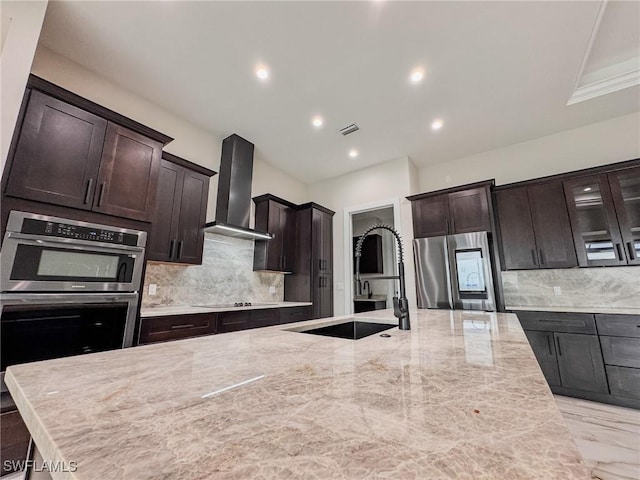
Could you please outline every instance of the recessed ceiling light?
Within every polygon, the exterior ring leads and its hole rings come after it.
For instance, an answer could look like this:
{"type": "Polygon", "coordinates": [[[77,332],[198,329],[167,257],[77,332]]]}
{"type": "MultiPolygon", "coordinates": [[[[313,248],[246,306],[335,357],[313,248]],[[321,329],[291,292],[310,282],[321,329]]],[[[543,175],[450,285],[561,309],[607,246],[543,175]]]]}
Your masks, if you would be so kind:
{"type": "Polygon", "coordinates": [[[433,121],[431,125],[431,127],[433,130],[437,130],[441,129],[443,125],[443,121],[440,119],[436,119],[438,120],[433,121]]]}
{"type": "Polygon", "coordinates": [[[320,116],[314,116],[312,120],[312,125],[317,128],[320,128],[323,124],[323,118],[320,116]]]}
{"type": "Polygon", "coordinates": [[[358,151],[355,149],[351,149],[348,154],[349,154],[349,157],[354,158],[358,156],[358,151]]]}
{"type": "Polygon", "coordinates": [[[409,78],[412,83],[416,84],[422,81],[424,77],[424,70],[421,68],[415,68],[411,73],[409,78]]]}
{"type": "Polygon", "coordinates": [[[584,192],[588,192],[592,190],[592,188],[590,187],[586,187],[585,189],[584,187],[584,192]]]}
{"type": "Polygon", "coordinates": [[[269,78],[269,71],[267,67],[263,65],[260,65],[257,67],[255,72],[257,77],[261,80],[265,80],[269,78]]]}

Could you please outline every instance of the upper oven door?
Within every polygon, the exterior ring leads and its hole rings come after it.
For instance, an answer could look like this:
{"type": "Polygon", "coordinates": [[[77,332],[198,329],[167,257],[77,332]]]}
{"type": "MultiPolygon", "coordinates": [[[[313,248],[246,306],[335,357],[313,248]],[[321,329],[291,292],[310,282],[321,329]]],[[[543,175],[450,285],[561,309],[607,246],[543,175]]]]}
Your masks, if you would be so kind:
{"type": "Polygon", "coordinates": [[[7,232],[2,247],[0,281],[2,291],[47,291],[51,292],[72,291],[137,291],[140,286],[144,248],[68,239],[60,239],[44,236],[7,232]]]}

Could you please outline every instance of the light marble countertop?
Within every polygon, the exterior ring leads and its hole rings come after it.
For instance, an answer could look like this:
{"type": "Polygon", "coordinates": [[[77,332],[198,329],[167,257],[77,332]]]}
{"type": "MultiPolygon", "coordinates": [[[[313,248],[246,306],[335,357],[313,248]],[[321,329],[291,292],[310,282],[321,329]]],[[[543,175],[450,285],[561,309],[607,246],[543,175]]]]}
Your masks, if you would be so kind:
{"type": "Polygon", "coordinates": [[[312,302],[275,302],[271,303],[266,303],[256,304],[249,306],[235,307],[231,306],[219,307],[193,306],[169,306],[141,308],[140,316],[143,318],[176,315],[219,312],[224,312],[242,310],[269,309],[270,308],[282,308],[302,306],[311,306],[312,302]]]}
{"type": "MultiPolygon", "coordinates": [[[[77,462],[77,472],[54,472],[53,479],[101,480],[290,479],[564,479],[586,479],[590,477],[519,324],[514,314],[436,310],[411,311],[412,331],[388,330],[389,339],[374,335],[355,341],[294,332],[304,327],[341,323],[340,318],[316,320],[8,367],[5,380],[44,460],[77,462]]],[[[390,309],[356,315],[360,319],[397,324],[390,309]]]]}
{"type": "Polygon", "coordinates": [[[535,306],[505,306],[505,310],[520,311],[538,311],[578,313],[591,313],[614,314],[631,314],[640,315],[640,307],[636,308],[626,307],[575,307],[547,306],[535,306]]]}
{"type": "Polygon", "coordinates": [[[384,295],[372,295],[370,298],[366,295],[358,295],[354,297],[354,301],[366,301],[373,302],[386,301],[388,296],[384,295]]]}

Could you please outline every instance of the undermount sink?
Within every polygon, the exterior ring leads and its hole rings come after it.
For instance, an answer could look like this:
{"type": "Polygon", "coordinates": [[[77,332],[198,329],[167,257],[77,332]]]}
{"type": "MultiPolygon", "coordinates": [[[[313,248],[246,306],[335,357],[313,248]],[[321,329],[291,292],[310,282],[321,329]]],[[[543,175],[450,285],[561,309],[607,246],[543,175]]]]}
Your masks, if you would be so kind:
{"type": "Polygon", "coordinates": [[[355,320],[342,323],[315,328],[310,330],[300,331],[300,333],[305,333],[324,336],[328,336],[337,338],[352,339],[356,340],[396,327],[394,324],[387,324],[356,321],[355,320]]]}

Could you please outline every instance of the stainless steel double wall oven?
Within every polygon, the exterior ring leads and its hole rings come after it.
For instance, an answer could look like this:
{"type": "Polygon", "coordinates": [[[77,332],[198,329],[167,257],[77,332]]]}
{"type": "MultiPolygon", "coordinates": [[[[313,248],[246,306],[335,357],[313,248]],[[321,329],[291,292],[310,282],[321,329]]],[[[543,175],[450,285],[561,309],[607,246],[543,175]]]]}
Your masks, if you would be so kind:
{"type": "Polygon", "coordinates": [[[0,292],[2,340],[2,371],[12,364],[34,361],[132,346],[143,266],[147,232],[16,211],[11,211],[0,254],[0,292]]]}

